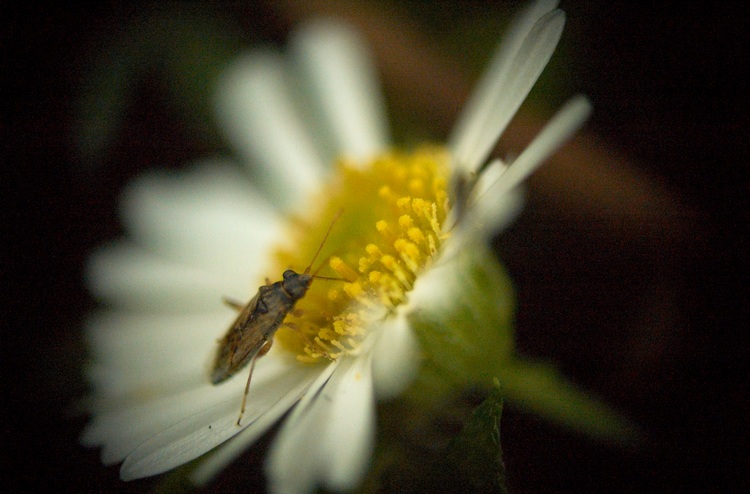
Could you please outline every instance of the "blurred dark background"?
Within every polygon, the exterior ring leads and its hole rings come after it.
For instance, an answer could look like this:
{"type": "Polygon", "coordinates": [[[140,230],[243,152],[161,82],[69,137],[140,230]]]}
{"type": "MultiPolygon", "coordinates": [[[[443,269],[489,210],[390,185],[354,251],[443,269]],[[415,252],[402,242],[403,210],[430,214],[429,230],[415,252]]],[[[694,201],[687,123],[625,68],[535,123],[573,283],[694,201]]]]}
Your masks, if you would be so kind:
{"type": "MultiPolygon", "coordinates": [[[[573,380],[597,394],[642,426],[652,441],[637,452],[595,443],[509,407],[503,418],[503,444],[511,492],[747,492],[750,455],[748,425],[747,273],[749,87],[746,77],[750,56],[747,29],[750,7],[708,2],[641,4],[586,1],[561,3],[569,18],[561,45],[514,134],[521,140],[542,116],[576,91],[591,97],[596,110],[575,160],[568,153],[532,179],[528,207],[519,222],[496,243],[515,280],[519,293],[518,346],[523,353],[555,363],[573,380]]],[[[366,2],[353,9],[340,2],[222,3],[112,2],[63,7],[31,3],[2,7],[3,262],[4,312],[2,331],[2,479],[17,492],[145,492],[153,481],[119,482],[116,467],[101,467],[97,452],[79,447],[76,440],[86,420],[76,415],[74,403],[87,390],[79,373],[85,354],[79,327],[93,304],[80,279],[88,250],[121,233],[115,202],[124,184],[140,171],[153,166],[174,167],[225,148],[199,95],[209,90],[210,74],[239,46],[260,40],[282,43],[293,22],[317,10],[338,11],[369,28],[382,69],[396,133],[408,141],[421,135],[443,138],[465,93],[445,79],[470,82],[490,50],[505,12],[517,6],[484,2],[366,2]],[[182,65],[164,61],[180,46],[143,47],[162,26],[166,39],[216,42],[215,59],[193,59],[182,65]],[[389,36],[397,25],[404,41],[416,40],[428,73],[405,70],[393,61],[405,56],[401,38],[389,36]],[[194,70],[206,76],[181,87],[171,73],[194,70]],[[418,133],[402,130],[419,121],[418,133]],[[464,56],[477,47],[478,59],[464,56]]],[[[218,480],[216,491],[252,491],[261,478],[262,447],[251,451],[218,480]]]]}

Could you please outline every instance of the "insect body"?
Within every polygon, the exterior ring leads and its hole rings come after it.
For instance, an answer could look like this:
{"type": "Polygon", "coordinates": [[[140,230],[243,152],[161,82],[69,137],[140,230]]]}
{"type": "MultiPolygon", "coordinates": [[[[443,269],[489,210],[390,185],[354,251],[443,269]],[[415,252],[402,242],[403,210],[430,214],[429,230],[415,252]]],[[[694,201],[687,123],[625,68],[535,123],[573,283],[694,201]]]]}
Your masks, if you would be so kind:
{"type": "Polygon", "coordinates": [[[313,279],[307,272],[299,274],[290,269],[283,273],[283,280],[259,288],[258,293],[243,309],[221,341],[211,375],[212,384],[218,384],[232,376],[247,365],[270,350],[274,334],[298,300],[304,297],[313,279]]]}
{"type": "Polygon", "coordinates": [[[271,348],[274,335],[298,301],[304,297],[314,278],[332,279],[309,274],[311,267],[321,250],[335,222],[342,213],[338,214],[331,223],[318,249],[309,266],[300,274],[290,269],[284,272],[280,281],[260,287],[257,294],[244,307],[234,302],[226,302],[241,312],[220,341],[210,376],[212,384],[217,385],[228,379],[250,363],[250,369],[243,397],[241,409],[237,424],[239,426],[245,409],[247,396],[256,360],[267,353],[271,348]]]}

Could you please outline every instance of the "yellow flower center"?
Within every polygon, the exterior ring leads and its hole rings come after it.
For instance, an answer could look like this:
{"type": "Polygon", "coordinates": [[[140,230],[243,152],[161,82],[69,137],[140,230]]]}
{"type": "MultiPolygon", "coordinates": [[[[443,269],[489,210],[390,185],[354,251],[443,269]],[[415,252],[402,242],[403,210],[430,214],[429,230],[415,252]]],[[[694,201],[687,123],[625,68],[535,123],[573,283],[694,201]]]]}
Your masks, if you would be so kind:
{"type": "Polygon", "coordinates": [[[276,334],[276,343],[296,353],[298,361],[312,363],[324,360],[334,360],[342,355],[357,353],[370,325],[394,312],[407,298],[419,273],[430,263],[445,237],[442,227],[449,209],[447,189],[449,156],[445,148],[425,147],[410,153],[390,152],[379,156],[363,167],[342,159],[337,162],[333,177],[314,199],[314,213],[304,218],[292,218],[287,244],[274,252],[276,275],[268,278],[273,280],[286,269],[302,270],[309,265],[332,221],[339,215],[311,272],[337,280],[315,280],[276,334]]]}

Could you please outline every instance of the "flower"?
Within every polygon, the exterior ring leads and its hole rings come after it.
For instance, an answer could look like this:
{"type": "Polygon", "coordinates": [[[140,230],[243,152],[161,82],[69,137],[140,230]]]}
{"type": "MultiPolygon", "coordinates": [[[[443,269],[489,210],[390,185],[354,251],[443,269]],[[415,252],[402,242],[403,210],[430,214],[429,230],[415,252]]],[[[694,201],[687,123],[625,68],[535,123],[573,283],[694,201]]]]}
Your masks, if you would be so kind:
{"type": "Polygon", "coordinates": [[[430,343],[414,328],[453,304],[471,308],[461,257],[508,224],[520,205],[518,185],[583,123],[591,109],[587,99],[578,96],[565,105],[527,148],[510,163],[489,159],[490,152],[550,58],[563,29],[564,15],[552,1],[536,1],[518,17],[454,131],[448,147],[424,146],[410,152],[391,150],[374,72],[355,33],[332,21],[314,21],[295,34],[287,60],[270,50],[257,50],[235,63],[221,81],[217,106],[220,118],[239,155],[257,168],[253,183],[262,185],[263,195],[233,165],[214,158],[177,177],[154,173],[134,181],[123,196],[123,218],[130,237],[99,249],[90,261],[88,279],[92,291],[110,306],[92,317],[87,329],[94,360],[87,372],[95,390],[91,399],[92,420],[82,435],[84,444],[101,446],[104,463],[124,462],[120,473],[124,480],[160,474],[212,451],[191,475],[195,482],[204,483],[291,410],[273,444],[267,464],[270,488],[276,492],[306,492],[320,484],[334,490],[354,488],[365,475],[374,444],[376,400],[399,395],[417,378],[421,362],[430,358],[430,343]],[[218,341],[236,316],[218,303],[222,295],[249,300],[265,278],[274,281],[289,267],[337,279],[315,281],[276,331],[273,348],[256,362],[245,410],[237,421],[248,369],[214,386],[208,377],[218,341]],[[303,78],[305,87],[293,86],[303,78]]]}

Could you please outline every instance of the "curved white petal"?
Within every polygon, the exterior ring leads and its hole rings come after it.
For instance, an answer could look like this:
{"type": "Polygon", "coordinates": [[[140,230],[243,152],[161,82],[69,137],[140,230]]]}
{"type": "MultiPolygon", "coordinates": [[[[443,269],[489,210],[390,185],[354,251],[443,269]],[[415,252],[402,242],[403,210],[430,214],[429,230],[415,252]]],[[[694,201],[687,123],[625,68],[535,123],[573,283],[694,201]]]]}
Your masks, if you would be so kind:
{"type": "Polygon", "coordinates": [[[203,460],[190,475],[190,479],[195,486],[200,487],[211,481],[214,477],[243,453],[246,449],[269,429],[299,400],[299,396],[288,394],[285,401],[274,407],[225,443],[221,444],[203,460]]]}
{"type": "Polygon", "coordinates": [[[142,443],[176,423],[191,415],[213,407],[218,402],[232,400],[235,405],[235,409],[239,409],[237,396],[243,392],[242,386],[213,387],[209,385],[204,376],[204,382],[200,385],[176,394],[165,393],[146,401],[122,404],[108,412],[100,412],[87,427],[81,441],[90,445],[102,444],[102,460],[106,465],[122,461],[142,443]]]}
{"type": "Polygon", "coordinates": [[[265,372],[262,365],[266,362],[273,365],[275,358],[267,356],[258,361],[241,426],[237,425],[245,381],[238,376],[227,383],[211,387],[215,394],[214,405],[182,420],[144,442],[127,457],[121,469],[121,479],[127,480],[154,475],[169,470],[200,456],[239,433],[246,428],[251,430],[246,433],[248,442],[255,439],[269,428],[273,423],[299,400],[323,369],[298,365],[286,359],[279,372],[265,372]],[[222,400],[218,393],[222,387],[227,387],[230,397],[222,400]]]}
{"type": "MultiPolygon", "coordinates": [[[[490,106],[488,102],[496,99],[496,93],[501,87],[501,81],[505,81],[510,75],[509,69],[523,42],[538,19],[548,12],[556,8],[559,0],[540,0],[532,3],[515,16],[500,42],[487,67],[470,96],[453,130],[449,141],[451,149],[459,149],[461,143],[467,141],[467,135],[477,133],[477,128],[490,116],[490,106]]],[[[459,162],[459,166],[470,166],[468,162],[459,162]]]]}
{"type": "Polygon", "coordinates": [[[89,377],[95,386],[97,396],[104,399],[122,399],[131,396],[151,397],[194,383],[203,383],[206,379],[209,356],[216,346],[216,340],[226,329],[235,316],[232,310],[221,307],[217,312],[174,314],[165,314],[122,312],[98,312],[86,324],[86,335],[89,342],[94,363],[88,370],[89,377]]]}
{"type": "Polygon", "coordinates": [[[319,435],[323,434],[327,416],[325,408],[312,406],[331,376],[339,366],[340,360],[328,365],[325,373],[321,374],[311,386],[284,423],[273,444],[266,461],[266,468],[268,472],[270,492],[303,492],[312,489],[315,475],[320,468],[323,458],[315,449],[319,435]]]}
{"type": "Polygon", "coordinates": [[[388,318],[377,328],[373,328],[372,332],[377,332],[377,339],[372,349],[373,369],[373,376],[376,397],[380,400],[386,400],[398,395],[408,387],[416,376],[420,363],[420,348],[416,336],[402,310],[394,317],[388,318]]]}
{"type": "Polygon", "coordinates": [[[316,106],[324,117],[336,146],[335,153],[330,159],[342,153],[362,163],[383,150],[389,143],[384,103],[374,66],[365,45],[356,33],[347,26],[329,19],[318,19],[303,26],[291,40],[291,55],[308,80],[313,96],[310,103],[316,106]]]}
{"type": "MultiPolygon", "coordinates": [[[[473,198],[480,196],[487,192],[490,186],[502,176],[507,170],[509,165],[503,160],[499,158],[495,158],[488,163],[482,170],[481,174],[479,174],[473,188],[472,192],[473,198]]],[[[470,201],[472,206],[474,203],[470,201]]]]}
{"type": "MultiPolygon", "coordinates": [[[[177,379],[166,383],[163,389],[157,392],[150,392],[146,389],[126,394],[99,396],[93,405],[97,413],[92,421],[86,428],[81,439],[84,444],[93,445],[102,444],[102,460],[107,464],[121,461],[145,441],[191,415],[213,410],[217,404],[229,401],[233,403],[235,423],[238,416],[239,407],[244,390],[246,373],[241,372],[234,378],[219,386],[213,386],[208,381],[208,371],[201,365],[205,355],[195,355],[193,368],[200,371],[193,379],[181,381],[177,379]]],[[[263,386],[283,390],[285,386],[294,386],[299,379],[300,371],[290,371],[288,359],[282,358],[272,352],[259,362],[254,373],[253,402],[261,411],[264,405],[270,409],[276,404],[272,396],[270,400],[262,390],[263,386]],[[256,387],[262,389],[256,392],[256,387]]],[[[248,415],[244,424],[248,424],[252,416],[248,415]]],[[[282,409],[275,417],[284,412],[282,409]]],[[[213,348],[207,347],[212,352],[213,348]]]]}
{"type": "Polygon", "coordinates": [[[329,423],[329,430],[323,439],[324,450],[328,452],[327,470],[324,474],[323,481],[328,488],[335,490],[351,490],[363,479],[367,471],[373,447],[375,432],[375,406],[371,360],[372,355],[358,357],[354,361],[352,367],[343,374],[340,381],[334,380],[330,389],[323,389],[322,399],[332,399],[329,423]]]}
{"type": "MultiPolygon", "coordinates": [[[[482,90],[465,118],[465,123],[460,124],[450,146],[454,154],[454,161],[457,168],[468,173],[477,171],[478,167],[486,160],[499,137],[505,129],[528,94],[551,57],[561,36],[565,21],[565,14],[559,10],[551,10],[537,20],[526,33],[529,19],[524,18],[523,28],[517,30],[516,36],[527,35],[519,45],[517,36],[511,40],[512,48],[500,51],[500,61],[491,63],[492,69],[487,83],[490,87],[482,90]]],[[[532,9],[535,14],[540,10],[532,9]]]]}
{"type": "Polygon", "coordinates": [[[514,188],[500,193],[490,192],[490,188],[506,170],[506,166],[499,160],[493,160],[480,175],[470,200],[471,204],[461,224],[457,225],[451,238],[449,248],[454,252],[464,248],[469,243],[478,239],[489,240],[492,236],[501,232],[512,224],[522,211],[524,202],[525,192],[523,185],[519,185],[514,188]]]}
{"type": "Polygon", "coordinates": [[[259,279],[260,273],[250,274],[248,269],[238,269],[233,273],[226,273],[170,260],[126,242],[116,242],[97,249],[88,260],[85,278],[89,289],[96,296],[106,302],[126,310],[171,312],[216,310],[221,302],[220,297],[224,295],[249,299],[251,279],[259,279]]]}
{"type": "Polygon", "coordinates": [[[256,281],[263,267],[258,267],[257,260],[264,257],[273,241],[278,238],[280,225],[277,212],[255,191],[246,179],[235,167],[211,162],[197,166],[188,171],[174,174],[153,173],[140,177],[128,186],[123,196],[122,206],[124,222],[139,244],[173,260],[216,271],[248,277],[249,282],[256,281]]]}
{"type": "MultiPolygon", "coordinates": [[[[202,486],[209,482],[216,474],[233,461],[253,442],[280,418],[287,411],[280,405],[258,418],[252,426],[245,429],[229,441],[223,444],[197,466],[190,476],[195,486],[202,486]]],[[[311,370],[310,379],[314,381],[312,385],[313,390],[308,389],[304,392],[314,392],[316,382],[325,382],[334,368],[319,369],[319,375],[314,375],[311,370]]],[[[255,372],[263,372],[263,365],[267,362],[263,359],[259,360],[255,372]]],[[[270,385],[281,386],[283,382],[277,382],[274,377],[266,379],[270,385]]],[[[277,365],[290,365],[287,359],[275,359],[277,365]]],[[[275,346],[267,356],[271,358],[276,350],[275,346]]],[[[272,376],[273,368],[267,374],[272,376]]],[[[279,372],[282,368],[277,366],[279,372]]]]}
{"type": "Polygon", "coordinates": [[[523,201],[523,193],[521,185],[526,178],[578,130],[591,113],[591,104],[584,96],[577,96],[568,101],[552,118],[533,141],[510,165],[505,165],[499,160],[494,160],[479,175],[467,213],[451,239],[449,249],[460,249],[474,237],[489,237],[507,227],[520,212],[523,201]]]}
{"type": "Polygon", "coordinates": [[[311,393],[297,407],[284,425],[272,447],[267,463],[270,491],[282,493],[308,493],[321,483],[335,490],[351,489],[360,481],[366,472],[374,438],[374,401],[370,357],[366,355],[339,364],[328,381],[313,395],[315,387],[311,387],[311,393]]]}
{"type": "Polygon", "coordinates": [[[588,118],[591,112],[591,103],[583,96],[577,96],[568,101],[550,120],[536,137],[510,165],[504,168],[502,173],[491,183],[479,185],[481,193],[476,199],[477,203],[475,209],[486,209],[491,208],[488,204],[519,185],[525,179],[576,132],[588,118]]]}
{"type": "Polygon", "coordinates": [[[327,166],[293,98],[285,63],[278,54],[272,51],[258,49],[235,61],[230,68],[223,73],[217,90],[216,109],[218,120],[234,147],[246,160],[266,196],[282,208],[297,207],[303,199],[319,188],[324,178],[327,166]]]}

